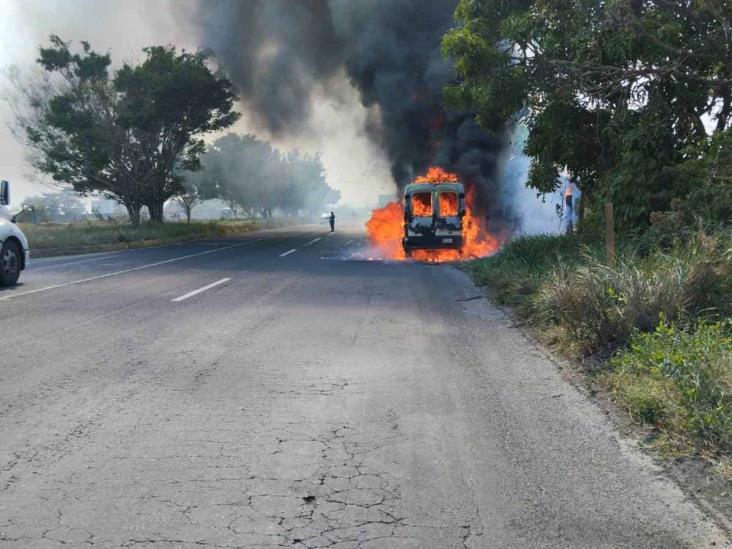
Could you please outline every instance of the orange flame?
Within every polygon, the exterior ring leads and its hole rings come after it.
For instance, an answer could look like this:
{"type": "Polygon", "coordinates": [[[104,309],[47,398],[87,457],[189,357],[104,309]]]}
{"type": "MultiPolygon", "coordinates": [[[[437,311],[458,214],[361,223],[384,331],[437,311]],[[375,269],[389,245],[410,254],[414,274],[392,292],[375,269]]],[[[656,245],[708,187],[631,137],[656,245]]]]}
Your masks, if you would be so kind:
{"type": "Polygon", "coordinates": [[[443,192],[439,194],[439,208],[441,217],[454,217],[458,215],[458,197],[456,192],[443,192]]]}
{"type": "Polygon", "coordinates": [[[448,172],[437,166],[434,166],[429,168],[426,175],[416,177],[414,181],[416,183],[431,183],[436,184],[450,182],[458,182],[458,178],[456,174],[448,172]]]}
{"type": "Polygon", "coordinates": [[[390,202],[384,207],[379,209],[373,210],[371,218],[366,224],[367,231],[372,245],[382,254],[388,259],[405,259],[405,254],[402,245],[402,240],[404,228],[404,211],[402,205],[398,202],[390,202]]]}
{"type": "MultiPolygon", "coordinates": [[[[416,261],[437,262],[446,262],[485,257],[499,250],[502,243],[500,238],[488,233],[481,218],[474,215],[475,189],[471,188],[466,193],[466,211],[462,221],[462,229],[464,244],[462,249],[413,250],[411,256],[416,261]]],[[[402,246],[402,241],[404,230],[404,209],[400,202],[391,202],[382,208],[373,210],[371,218],[365,225],[372,245],[383,259],[404,260],[406,256],[402,246]]],[[[458,177],[439,168],[430,168],[427,174],[414,181],[423,183],[458,182],[458,177]]],[[[457,196],[453,193],[444,193],[440,199],[440,215],[456,215],[457,205],[457,196]],[[442,197],[452,194],[454,198],[445,197],[444,204],[442,197]]]]}
{"type": "Polygon", "coordinates": [[[432,198],[432,193],[422,192],[415,192],[412,196],[412,206],[414,215],[420,217],[430,217],[433,215],[432,198]]]}

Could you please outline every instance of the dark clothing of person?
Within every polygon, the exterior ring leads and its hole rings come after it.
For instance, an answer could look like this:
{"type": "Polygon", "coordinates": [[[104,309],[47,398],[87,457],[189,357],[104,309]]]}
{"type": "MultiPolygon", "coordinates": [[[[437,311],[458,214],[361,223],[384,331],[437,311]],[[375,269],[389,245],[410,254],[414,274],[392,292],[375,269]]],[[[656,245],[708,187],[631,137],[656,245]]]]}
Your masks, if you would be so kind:
{"type": "Polygon", "coordinates": [[[335,221],[335,217],[334,213],[331,213],[329,220],[331,232],[334,232],[335,221]]]}

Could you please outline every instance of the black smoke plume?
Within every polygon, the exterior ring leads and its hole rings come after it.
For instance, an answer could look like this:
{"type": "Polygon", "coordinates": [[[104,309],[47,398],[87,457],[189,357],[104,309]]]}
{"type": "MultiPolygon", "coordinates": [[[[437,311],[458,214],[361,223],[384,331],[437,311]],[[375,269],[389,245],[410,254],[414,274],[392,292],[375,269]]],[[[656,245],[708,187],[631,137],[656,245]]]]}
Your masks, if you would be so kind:
{"type": "Polygon", "coordinates": [[[440,39],[453,23],[452,17],[457,0],[202,0],[198,9],[206,46],[212,49],[239,90],[246,109],[273,135],[297,133],[318,125],[310,117],[314,89],[317,83],[327,90],[329,81],[346,75],[359,92],[363,104],[371,110],[366,130],[388,155],[394,180],[400,188],[433,163],[456,172],[465,180],[478,186],[480,203],[487,209],[495,206],[494,197],[498,196],[496,169],[503,139],[478,129],[471,113],[447,112],[442,101],[442,88],[452,77],[451,63],[440,55],[440,39]]]}

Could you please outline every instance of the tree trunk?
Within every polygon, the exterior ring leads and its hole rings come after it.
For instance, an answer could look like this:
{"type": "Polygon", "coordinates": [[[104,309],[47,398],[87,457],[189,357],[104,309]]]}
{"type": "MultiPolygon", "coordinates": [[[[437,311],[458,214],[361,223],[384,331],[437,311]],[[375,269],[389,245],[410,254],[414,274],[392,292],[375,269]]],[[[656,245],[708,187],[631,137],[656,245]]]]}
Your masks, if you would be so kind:
{"type": "Polygon", "coordinates": [[[186,210],[187,224],[190,224],[191,222],[191,209],[189,206],[186,210]]]}
{"type": "Polygon", "coordinates": [[[163,223],[164,221],[163,209],[164,203],[163,201],[156,200],[147,203],[146,205],[152,222],[163,223]]]}
{"type": "Polygon", "coordinates": [[[139,226],[141,218],[140,215],[141,205],[131,204],[124,204],[128,212],[130,223],[134,226],[139,226]]]}

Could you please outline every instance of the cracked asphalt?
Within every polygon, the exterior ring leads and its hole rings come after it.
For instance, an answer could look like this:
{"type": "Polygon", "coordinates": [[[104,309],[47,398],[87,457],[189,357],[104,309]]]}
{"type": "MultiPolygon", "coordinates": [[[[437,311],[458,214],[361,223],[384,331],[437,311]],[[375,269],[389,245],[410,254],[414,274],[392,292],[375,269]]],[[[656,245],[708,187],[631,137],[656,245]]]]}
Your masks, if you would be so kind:
{"type": "Polygon", "coordinates": [[[331,237],[314,227],[142,250],[36,261],[17,288],[0,292],[0,547],[193,547],[472,548],[513,547],[718,547],[727,544],[723,534],[632,444],[619,438],[603,412],[561,377],[561,366],[513,326],[510,318],[481,298],[466,276],[455,267],[346,260],[364,242],[361,233],[346,230],[331,237]]]}

